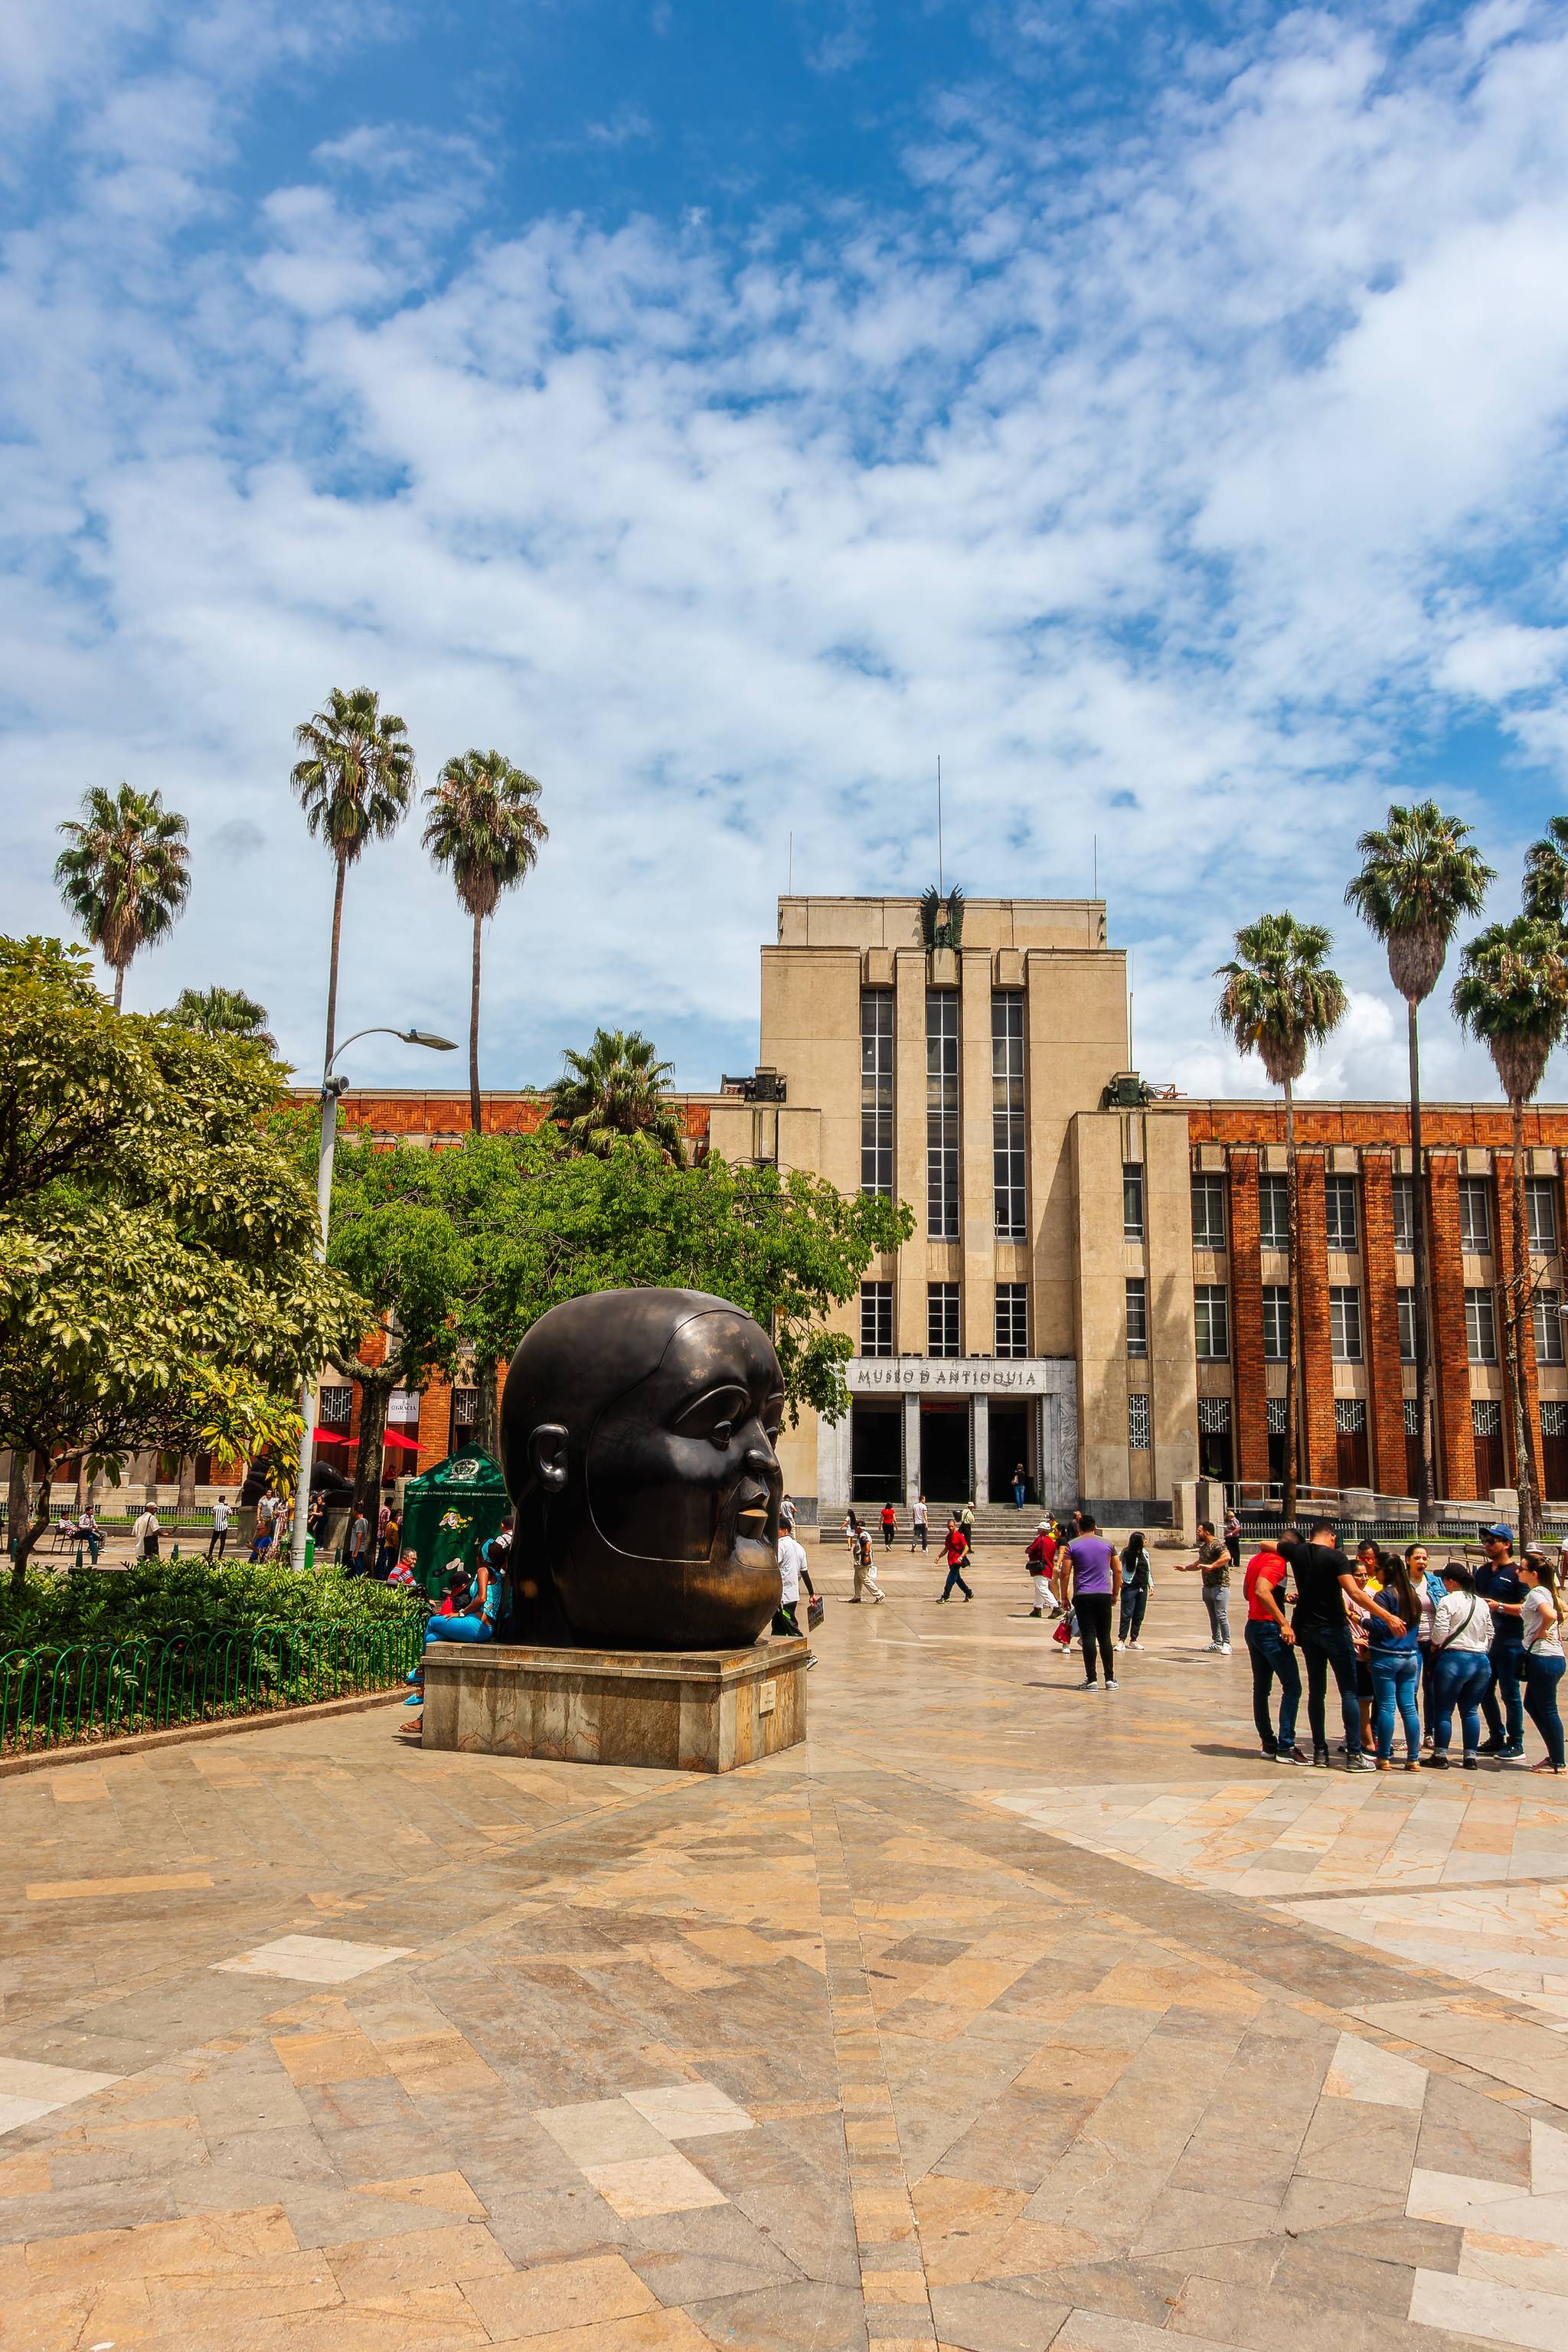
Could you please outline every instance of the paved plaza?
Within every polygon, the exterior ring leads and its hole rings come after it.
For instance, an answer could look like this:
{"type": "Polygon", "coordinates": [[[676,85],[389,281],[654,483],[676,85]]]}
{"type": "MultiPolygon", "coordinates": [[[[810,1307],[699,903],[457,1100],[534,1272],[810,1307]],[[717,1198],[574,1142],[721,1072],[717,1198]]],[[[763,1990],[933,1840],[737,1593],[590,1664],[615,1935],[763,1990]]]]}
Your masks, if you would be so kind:
{"type": "Polygon", "coordinates": [[[4,2352],[416,2352],[526,2343],[536,2352],[807,2352],[948,2345],[968,2352],[1147,2352],[1155,2333],[1245,2352],[1436,2352],[1468,2343],[1568,2346],[1568,1790],[1522,1774],[1354,1777],[1268,1766],[1255,1757],[1246,1656],[1206,1657],[1194,1580],[1158,1573],[1144,1655],[1123,1657],[1121,1691],[1086,1696],[1028,1610],[1021,1566],[983,1559],[976,1603],[935,1609],[938,1570],[893,1554],[884,1606],[847,1607],[838,1554],[830,1549],[809,1746],[721,1780],[409,1752],[395,1707],[55,1768],[0,1783],[5,1905],[0,2076],[0,2346],[4,2352]]]}

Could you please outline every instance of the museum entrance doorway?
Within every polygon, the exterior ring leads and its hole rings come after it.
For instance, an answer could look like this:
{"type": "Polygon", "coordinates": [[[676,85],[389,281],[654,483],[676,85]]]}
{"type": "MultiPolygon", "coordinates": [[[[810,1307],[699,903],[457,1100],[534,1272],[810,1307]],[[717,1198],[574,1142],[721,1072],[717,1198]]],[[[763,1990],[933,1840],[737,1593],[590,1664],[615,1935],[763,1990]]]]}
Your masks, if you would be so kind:
{"type": "Polygon", "coordinates": [[[920,1411],[921,1489],[931,1503],[964,1502],[971,1498],[970,1408],[967,1402],[921,1400],[920,1411]]]}
{"type": "Polygon", "coordinates": [[[1013,1476],[1016,1466],[1022,1462],[1026,1472],[1026,1501],[1037,1500],[1037,1489],[1029,1471],[1028,1408],[1021,1404],[999,1404],[994,1398],[989,1405],[988,1474],[989,1493],[992,1503],[1011,1503],[1013,1476]]]}
{"type": "Polygon", "coordinates": [[[901,1455],[902,1402],[897,1400],[857,1400],[851,1405],[851,1496],[854,1503],[879,1506],[889,1501],[897,1505],[902,1500],[901,1455]]]}

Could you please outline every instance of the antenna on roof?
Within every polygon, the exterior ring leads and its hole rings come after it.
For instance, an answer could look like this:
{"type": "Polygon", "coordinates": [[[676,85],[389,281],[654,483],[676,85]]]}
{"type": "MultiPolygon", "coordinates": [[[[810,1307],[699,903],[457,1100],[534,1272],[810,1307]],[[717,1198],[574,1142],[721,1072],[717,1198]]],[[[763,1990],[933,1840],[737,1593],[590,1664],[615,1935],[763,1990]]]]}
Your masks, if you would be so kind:
{"type": "Polygon", "coordinates": [[[939,898],[944,895],[943,879],[942,763],[938,753],[936,763],[936,784],[939,877],[938,887],[939,898]]]}
{"type": "Polygon", "coordinates": [[[1097,834],[1092,836],[1093,880],[1091,894],[1092,898],[1098,900],[1099,896],[1098,884],[1098,837],[1097,834]]]}
{"type": "Polygon", "coordinates": [[[793,829],[788,834],[788,856],[786,895],[793,896],[793,829]]]}

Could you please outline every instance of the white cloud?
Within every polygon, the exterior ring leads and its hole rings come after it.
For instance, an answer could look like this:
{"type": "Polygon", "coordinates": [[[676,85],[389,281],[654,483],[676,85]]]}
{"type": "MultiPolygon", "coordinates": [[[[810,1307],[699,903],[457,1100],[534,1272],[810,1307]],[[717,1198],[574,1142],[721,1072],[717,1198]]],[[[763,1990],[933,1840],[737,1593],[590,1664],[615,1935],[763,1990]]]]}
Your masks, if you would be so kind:
{"type": "MultiPolygon", "coordinates": [[[[944,754],[950,868],[973,890],[1087,890],[1096,835],[1114,938],[1140,937],[1139,1058],[1194,1090],[1258,1085],[1212,1038],[1213,975],[1237,922],[1285,902],[1336,926],[1353,1013],[1310,1087],[1396,1094],[1404,1044],[1378,955],[1339,904],[1356,833],[1377,816],[1405,743],[1487,700],[1534,758],[1568,761],[1556,561],[1568,383],[1568,40],[1558,23],[1493,6],[1412,47],[1361,22],[1306,14],[1173,81],[1142,135],[1065,184],[1025,113],[955,104],[924,141],[907,205],[838,207],[794,234],[544,217],[502,230],[467,147],[404,124],[353,123],[237,219],[223,162],[238,101],[220,66],[177,73],[171,183],[130,215],[117,186],[159,163],[146,83],[127,78],[80,128],[70,201],[9,248],[0,287],[0,344],[21,352],[0,484],[16,562],[0,596],[21,688],[6,765],[6,920],[47,920],[53,823],[88,780],[153,780],[195,819],[198,877],[189,918],[130,989],[135,1002],[216,978],[250,986],[302,1066],[319,1018],[330,871],[287,797],[290,727],[334,684],[374,683],[408,720],[427,774],[468,742],[495,742],[544,779],[552,842],[536,875],[498,919],[489,972],[488,1075],[540,1076],[594,1019],[635,1017],[698,1081],[744,1057],[790,831],[797,882],[837,891],[921,887],[933,866],[929,777],[944,754]],[[229,225],[191,243],[186,224],[224,205],[229,225]]],[[[452,1021],[464,987],[462,924],[409,830],[353,877],[344,980],[352,1013],[452,1021]]],[[[1485,1064],[1449,1033],[1439,1000],[1427,1022],[1443,1083],[1492,1091],[1485,1064]]],[[[1528,817],[1458,794],[1500,867],[1513,866],[1528,817]]]]}

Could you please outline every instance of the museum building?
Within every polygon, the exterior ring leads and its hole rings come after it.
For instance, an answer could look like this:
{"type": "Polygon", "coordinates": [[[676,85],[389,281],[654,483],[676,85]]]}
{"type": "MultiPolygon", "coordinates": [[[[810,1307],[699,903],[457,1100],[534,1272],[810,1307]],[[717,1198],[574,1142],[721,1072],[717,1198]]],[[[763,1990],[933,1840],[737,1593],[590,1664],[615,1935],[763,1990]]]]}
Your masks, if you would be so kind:
{"type": "MultiPolygon", "coordinates": [[[[776,940],[763,947],[758,1067],[715,1094],[680,1097],[692,1145],[905,1200],[917,1213],[912,1238],[873,1265],[840,1322],[852,1339],[849,1414],[835,1424],[807,1414],[781,1444],[791,1493],[824,1520],[853,1503],[1006,1499],[1021,1463],[1031,1501],[1098,1503],[1108,1518],[1141,1504],[1153,1524],[1181,1480],[1269,1481],[1283,1469],[1288,1287],[1283,1108],[1274,1100],[1195,1101],[1145,1085],[1130,1067],[1126,952],[1110,945],[1100,900],[977,899],[940,908],[912,898],[781,898],[776,940]]],[[[1312,1101],[1299,1107],[1302,1479],[1311,1486],[1405,1495],[1414,1486],[1413,1184],[1405,1105],[1312,1101]]],[[[1511,1280],[1511,1121],[1502,1103],[1426,1107],[1436,1446],[1440,1493],[1468,1500],[1513,1485],[1499,1285],[1511,1280]]],[[[1568,1107],[1542,1106],[1526,1117],[1531,1313],[1526,1330],[1528,1425],[1546,1495],[1568,1499],[1568,1382],[1561,1314],[1568,1107]]],[[[468,1129],[467,1095],[374,1089],[343,1098],[345,1122],[440,1145],[468,1129]]],[[[438,1460],[471,1417],[472,1394],[438,1385],[397,1404],[409,1467],[438,1460]]],[[[529,1129],[544,1115],[537,1097],[487,1095],[486,1127],[529,1129]]],[[[322,1399],[352,1437],[358,1393],[322,1399]]]]}

